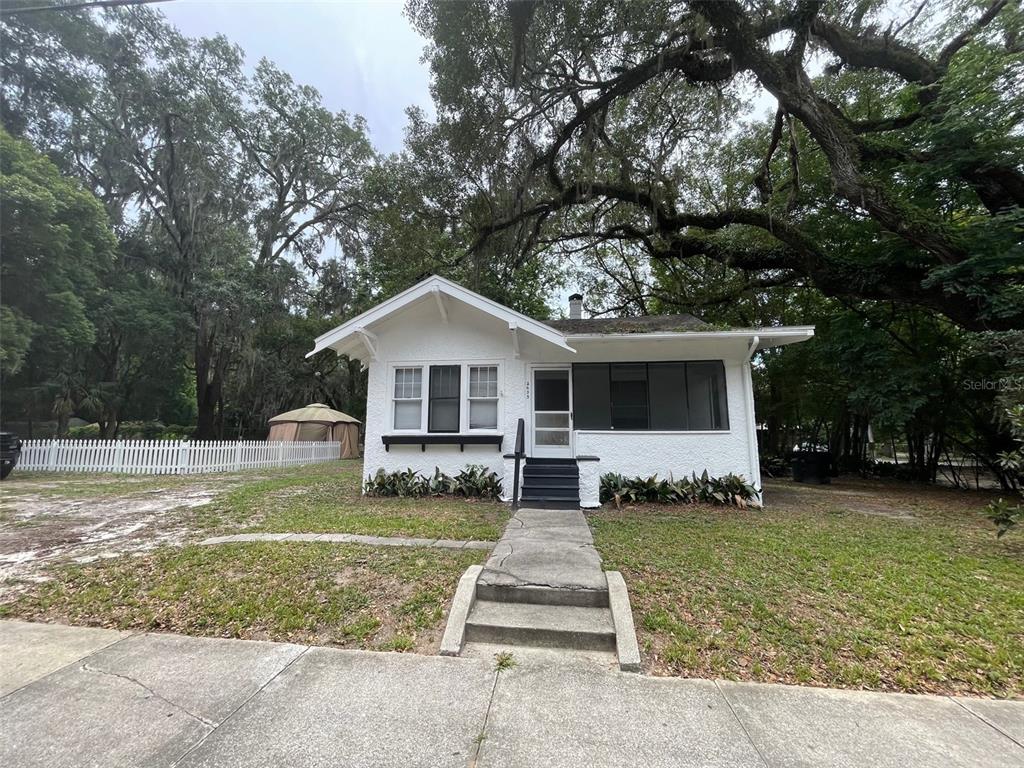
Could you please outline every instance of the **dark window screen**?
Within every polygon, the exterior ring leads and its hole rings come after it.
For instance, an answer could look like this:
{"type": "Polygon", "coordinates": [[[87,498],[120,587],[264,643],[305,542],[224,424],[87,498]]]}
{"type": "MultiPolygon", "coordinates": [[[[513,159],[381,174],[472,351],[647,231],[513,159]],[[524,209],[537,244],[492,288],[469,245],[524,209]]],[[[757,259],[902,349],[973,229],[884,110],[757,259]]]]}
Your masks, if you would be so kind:
{"type": "Polygon", "coordinates": [[[578,364],[573,367],[573,394],[574,426],[578,429],[610,429],[611,425],[609,380],[609,365],[605,363],[596,364],[578,364]]]}
{"type": "Polygon", "coordinates": [[[678,362],[650,363],[648,367],[648,375],[650,399],[650,429],[655,430],[685,430],[689,428],[687,415],[686,364],[678,362]]]}
{"type": "Polygon", "coordinates": [[[673,431],[728,429],[728,417],[724,365],[722,361],[691,362],[611,363],[587,363],[573,365],[573,393],[574,427],[578,429],[662,430],[673,431]]]}
{"type": "Polygon", "coordinates": [[[728,425],[726,406],[724,366],[720,361],[687,363],[687,384],[689,423],[689,430],[708,430],[725,429],[728,425]]]}
{"type": "Polygon", "coordinates": [[[569,370],[536,370],[535,374],[534,411],[569,411],[569,370]]]}
{"type": "Polygon", "coordinates": [[[461,367],[457,365],[430,366],[428,432],[459,432],[459,409],[460,373],[461,367]]]}
{"type": "Polygon", "coordinates": [[[648,398],[646,364],[640,364],[611,364],[610,369],[611,421],[613,429],[648,429],[648,398]]]}

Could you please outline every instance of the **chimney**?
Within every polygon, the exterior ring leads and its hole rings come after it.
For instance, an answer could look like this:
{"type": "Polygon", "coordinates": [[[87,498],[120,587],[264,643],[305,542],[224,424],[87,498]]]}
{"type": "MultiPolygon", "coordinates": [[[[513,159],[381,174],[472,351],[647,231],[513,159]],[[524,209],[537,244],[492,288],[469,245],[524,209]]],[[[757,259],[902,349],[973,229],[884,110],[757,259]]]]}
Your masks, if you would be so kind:
{"type": "Polygon", "coordinates": [[[578,319],[582,319],[583,295],[578,293],[569,296],[569,318],[574,320],[578,319]]]}

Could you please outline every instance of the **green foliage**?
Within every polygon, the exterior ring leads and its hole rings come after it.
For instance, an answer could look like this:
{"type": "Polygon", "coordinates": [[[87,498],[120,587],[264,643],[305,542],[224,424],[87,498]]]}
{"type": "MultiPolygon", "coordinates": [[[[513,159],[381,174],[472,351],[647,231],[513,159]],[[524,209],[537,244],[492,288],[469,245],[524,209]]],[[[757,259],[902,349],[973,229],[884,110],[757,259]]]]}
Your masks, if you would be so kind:
{"type": "Polygon", "coordinates": [[[743,510],[752,502],[757,505],[758,490],[741,476],[730,474],[720,477],[710,477],[706,470],[698,477],[694,472],[691,478],[659,480],[657,476],[628,478],[616,473],[610,473],[600,476],[600,498],[603,504],[610,501],[618,508],[624,503],[633,504],[646,503],[735,505],[743,510]]]}
{"type": "Polygon", "coordinates": [[[59,361],[73,359],[81,347],[87,347],[95,340],[96,328],[91,319],[91,310],[100,304],[102,282],[111,272],[116,242],[100,202],[79,184],[61,176],[56,166],[24,141],[16,140],[0,127],[0,194],[4,207],[4,225],[0,234],[0,250],[3,254],[2,283],[4,313],[3,376],[13,375],[29,363],[56,369],[59,361]]]}
{"type": "Polygon", "coordinates": [[[72,413],[97,420],[108,437],[124,419],[197,419],[199,435],[264,434],[269,415],[318,399],[357,412],[362,377],[345,364],[302,363],[310,338],[351,309],[350,264],[325,265],[319,285],[312,285],[320,256],[333,241],[357,256],[364,171],[376,160],[362,119],[326,110],[318,93],[264,61],[249,75],[243,69],[243,53],[223,38],[189,39],[170,26],[155,8],[112,9],[104,15],[72,14],[5,17],[0,25],[4,121],[92,188],[93,196],[49,167],[47,184],[25,182],[31,174],[5,172],[2,191],[6,217],[23,214],[26,220],[4,237],[4,372],[20,369],[24,376],[8,383],[5,416],[30,420],[49,417],[51,397],[62,420],[72,413]],[[87,269],[96,250],[86,241],[96,227],[83,219],[63,229],[56,227],[69,189],[74,189],[106,226],[106,271],[95,277],[87,269]],[[76,255],[60,268],[36,269],[35,295],[20,291],[18,252],[33,248],[57,262],[65,252],[76,255]],[[114,244],[100,200],[121,237],[115,265],[114,244]],[[8,297],[25,296],[41,306],[34,314],[8,297]],[[34,366],[24,358],[49,346],[53,352],[34,366]],[[258,385],[272,370],[275,386],[263,392],[258,385]],[[63,277],[67,266],[84,273],[63,277]]]}
{"type": "Polygon", "coordinates": [[[1020,500],[1024,498],[1024,405],[1019,404],[1008,410],[1006,416],[1018,445],[1016,449],[1002,453],[1000,457],[1000,464],[1012,475],[1021,496],[1015,503],[1000,498],[986,508],[990,518],[997,527],[997,536],[1001,537],[1024,521],[1024,503],[1020,500]]]}
{"type": "MultiPolygon", "coordinates": [[[[180,440],[189,438],[194,428],[180,425],[166,425],[157,421],[124,421],[119,423],[116,437],[120,439],[147,439],[180,440]]],[[[105,437],[102,427],[98,424],[91,424],[83,426],[69,428],[68,437],[74,439],[93,439],[105,437]]]]}
{"type": "Polygon", "coordinates": [[[411,469],[402,470],[389,473],[380,468],[373,476],[368,477],[364,486],[365,493],[369,495],[407,497],[452,495],[476,498],[493,499],[501,495],[501,483],[496,473],[488,471],[485,466],[469,464],[455,476],[446,475],[436,468],[432,477],[426,477],[411,469]]]}
{"type": "Polygon", "coordinates": [[[791,461],[787,455],[762,455],[760,458],[760,468],[762,475],[771,478],[784,477],[790,472],[791,466],[791,461]]]}

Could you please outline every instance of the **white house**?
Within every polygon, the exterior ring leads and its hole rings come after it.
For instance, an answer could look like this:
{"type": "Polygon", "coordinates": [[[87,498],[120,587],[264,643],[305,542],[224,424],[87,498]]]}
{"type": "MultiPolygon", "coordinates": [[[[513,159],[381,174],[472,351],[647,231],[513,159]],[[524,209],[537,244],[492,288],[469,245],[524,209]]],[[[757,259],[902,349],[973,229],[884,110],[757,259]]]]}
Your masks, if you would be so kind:
{"type": "Polygon", "coordinates": [[[452,475],[470,463],[488,466],[501,476],[506,498],[511,498],[514,450],[519,420],[523,419],[526,460],[522,490],[524,504],[549,506],[599,506],[599,475],[612,472],[628,476],[686,476],[706,470],[711,475],[741,474],[760,488],[750,359],[756,350],[808,340],[815,333],[811,326],[717,330],[688,315],[583,319],[581,295],[570,297],[570,319],[549,321],[532,319],[443,278],[433,276],[317,338],[310,356],[327,349],[360,360],[369,369],[363,476],[409,468],[431,475],[436,467],[452,475]]]}

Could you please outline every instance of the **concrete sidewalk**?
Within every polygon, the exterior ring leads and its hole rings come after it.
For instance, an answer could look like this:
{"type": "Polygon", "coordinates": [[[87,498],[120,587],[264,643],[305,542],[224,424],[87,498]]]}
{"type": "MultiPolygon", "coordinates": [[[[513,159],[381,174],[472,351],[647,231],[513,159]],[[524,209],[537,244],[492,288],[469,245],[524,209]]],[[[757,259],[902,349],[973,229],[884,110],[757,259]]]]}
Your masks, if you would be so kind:
{"type": "Polygon", "coordinates": [[[646,677],[607,671],[588,664],[561,665],[540,653],[524,655],[516,667],[498,674],[491,660],[347,651],[284,644],[117,632],[0,621],[0,766],[27,766],[225,766],[365,766],[515,768],[546,766],[625,767],[863,766],[1024,767],[1024,703],[646,677]]]}

